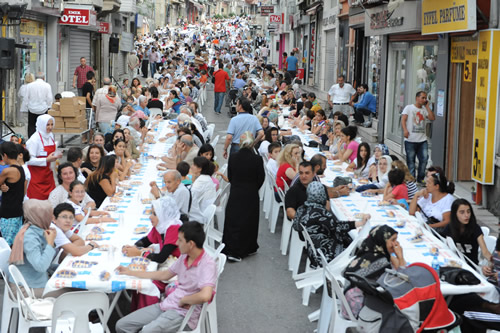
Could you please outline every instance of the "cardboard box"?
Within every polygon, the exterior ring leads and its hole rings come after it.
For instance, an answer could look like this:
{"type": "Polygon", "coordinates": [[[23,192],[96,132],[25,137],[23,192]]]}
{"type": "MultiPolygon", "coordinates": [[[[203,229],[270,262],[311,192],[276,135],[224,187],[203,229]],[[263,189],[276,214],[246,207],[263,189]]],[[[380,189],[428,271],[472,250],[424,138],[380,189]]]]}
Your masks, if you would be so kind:
{"type": "Polygon", "coordinates": [[[80,97],[75,97],[79,103],[83,103],[84,107],[86,104],[86,97],[82,96],[78,96],[80,97]]]}
{"type": "Polygon", "coordinates": [[[61,98],[60,101],[60,106],[77,106],[78,104],[78,99],[74,97],[72,98],[61,98]]]}
{"type": "Polygon", "coordinates": [[[77,121],[65,122],[65,126],[68,130],[68,128],[74,129],[87,128],[87,121],[85,120],[81,121],[77,121]]]}
{"type": "Polygon", "coordinates": [[[52,105],[51,109],[53,109],[55,111],[59,111],[60,109],[60,103],[58,102],[54,102],[56,103],[52,103],[52,105]]]}
{"type": "Polygon", "coordinates": [[[63,128],[54,128],[53,131],[55,133],[65,133],[65,129],[63,128]]]}
{"type": "Polygon", "coordinates": [[[63,128],[64,126],[64,118],[56,116],[54,116],[55,126],[54,128],[63,128]]]}
{"type": "Polygon", "coordinates": [[[80,115],[76,115],[73,117],[63,117],[65,123],[66,122],[79,122],[86,119],[85,115],[79,114],[80,115]]]}
{"type": "Polygon", "coordinates": [[[61,105],[61,116],[64,117],[77,117],[81,115],[82,115],[82,111],[78,109],[78,107],[71,106],[61,105]]]}
{"type": "Polygon", "coordinates": [[[61,117],[61,112],[57,110],[58,111],[51,109],[49,109],[48,114],[54,117],[61,117]]]}

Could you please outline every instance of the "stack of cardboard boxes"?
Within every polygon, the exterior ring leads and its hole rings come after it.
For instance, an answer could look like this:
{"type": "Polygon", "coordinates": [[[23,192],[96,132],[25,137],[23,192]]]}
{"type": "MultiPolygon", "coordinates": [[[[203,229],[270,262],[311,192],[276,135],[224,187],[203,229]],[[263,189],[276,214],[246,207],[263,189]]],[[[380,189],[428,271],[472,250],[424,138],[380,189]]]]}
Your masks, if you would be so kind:
{"type": "Polygon", "coordinates": [[[63,98],[58,102],[52,104],[52,108],[48,111],[49,115],[53,116],[55,121],[54,133],[80,133],[88,129],[88,122],[85,109],[86,106],[85,97],[74,97],[70,98],[63,98]]]}

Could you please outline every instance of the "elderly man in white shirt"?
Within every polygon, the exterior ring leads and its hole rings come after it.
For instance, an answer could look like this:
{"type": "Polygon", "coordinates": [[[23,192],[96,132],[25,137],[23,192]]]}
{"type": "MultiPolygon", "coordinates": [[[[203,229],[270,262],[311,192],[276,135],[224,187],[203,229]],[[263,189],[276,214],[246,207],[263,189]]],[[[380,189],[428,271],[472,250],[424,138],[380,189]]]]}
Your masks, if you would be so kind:
{"type": "Polygon", "coordinates": [[[168,170],[163,176],[163,180],[165,185],[165,189],[159,189],[155,181],[150,182],[151,192],[156,199],[166,195],[171,195],[175,200],[181,214],[189,215],[190,205],[192,200],[191,193],[185,185],[181,183],[182,177],[178,170],[168,170]]]}
{"type": "Polygon", "coordinates": [[[338,77],[337,84],[332,85],[328,93],[327,100],[328,98],[328,103],[332,109],[331,115],[338,111],[343,112],[348,118],[353,111],[351,104],[352,98],[356,91],[350,83],[344,83],[345,79],[343,75],[338,77]]]}
{"type": "Polygon", "coordinates": [[[45,80],[45,76],[42,72],[38,72],[35,77],[37,79],[26,87],[26,92],[25,97],[28,110],[28,138],[36,131],[36,121],[39,116],[46,113],[51,106],[53,99],[52,90],[50,84],[44,81],[45,80]]]}

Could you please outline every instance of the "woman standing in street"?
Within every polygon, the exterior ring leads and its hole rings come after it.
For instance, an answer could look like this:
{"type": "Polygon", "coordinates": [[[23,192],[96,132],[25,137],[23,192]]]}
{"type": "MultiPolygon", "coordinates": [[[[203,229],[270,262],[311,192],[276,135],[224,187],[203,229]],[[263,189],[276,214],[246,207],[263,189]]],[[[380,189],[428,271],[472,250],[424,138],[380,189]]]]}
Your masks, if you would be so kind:
{"type": "Polygon", "coordinates": [[[63,154],[56,152],[56,145],[52,131],[55,125],[54,118],[47,114],[38,117],[36,124],[36,131],[26,143],[26,147],[29,152],[31,157],[27,164],[32,176],[27,192],[28,198],[33,199],[46,200],[51,192],[55,187],[54,175],[52,168],[52,163],[63,154]]]}
{"type": "Polygon", "coordinates": [[[254,141],[253,135],[248,130],[240,137],[240,150],[230,155],[228,163],[228,177],[231,184],[230,194],[226,207],[223,240],[226,246],[223,251],[228,257],[228,261],[239,262],[243,258],[256,253],[259,246],[257,242],[260,210],[259,203],[260,205],[258,192],[265,179],[262,158],[254,153],[253,147],[254,141]]]}

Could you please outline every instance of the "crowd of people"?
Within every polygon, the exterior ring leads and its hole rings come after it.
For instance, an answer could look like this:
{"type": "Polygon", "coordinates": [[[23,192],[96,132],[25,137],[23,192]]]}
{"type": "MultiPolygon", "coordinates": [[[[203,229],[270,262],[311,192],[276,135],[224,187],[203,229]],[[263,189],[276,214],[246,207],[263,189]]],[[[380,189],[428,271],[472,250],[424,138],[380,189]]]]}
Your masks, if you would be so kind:
{"type": "MultiPolygon", "coordinates": [[[[205,236],[202,225],[209,222],[204,212],[217,199],[217,191],[222,182],[230,183],[222,240],[228,261],[239,262],[258,252],[258,231],[261,212],[259,191],[267,176],[275,185],[274,201],[282,202],[295,231],[307,230],[315,246],[306,245],[312,269],[323,265],[315,249],[320,249],[329,262],[342,253],[351,242],[348,231],[361,227],[371,218],[366,213],[357,221],[340,221],[330,208],[330,199],[351,195],[351,190],[341,178],[330,187],[321,183],[328,159],[340,166],[346,164],[347,170],[364,183],[356,191],[383,195],[383,200],[404,207],[412,216],[420,211],[438,234],[451,237],[466,257],[478,265],[480,252],[488,263],[481,269],[495,284],[500,261],[498,254],[489,252],[469,201],[453,197],[454,187],[439,166],[427,167],[427,138],[425,134],[425,119],[434,120],[434,115],[427,104],[425,92],[417,92],[415,103],[406,107],[401,120],[405,138],[406,162],[393,155],[385,144],[372,146],[358,137],[358,126],[370,127],[376,112],[376,102],[365,83],[354,89],[341,75],[329,91],[324,109],[314,93],[303,92],[297,76],[298,62],[295,49],[277,65],[268,63],[269,49],[265,38],[252,39],[245,18],[211,22],[194,29],[164,29],[136,38],[136,49],[127,56],[128,75],[119,86],[104,77],[98,90],[95,74],[84,58],[74,73],[73,85],[96,115],[96,125],[91,144],[84,148],[72,147],[66,153],[66,161],[55,168],[55,162],[63,157],[52,132],[56,121],[45,112],[52,102],[52,93],[47,91],[41,74],[23,90],[24,106],[30,113],[29,140],[17,135],[0,145],[2,160],[0,179],[2,202],[0,210],[0,232],[12,249],[10,262],[18,266],[29,285],[40,298],[55,264],[68,255],[80,256],[99,246],[95,241],[86,242],[73,230],[91,210],[86,224],[115,222],[108,213],[99,209],[104,201],[115,194],[120,182],[128,179],[141,155],[142,147],[150,141],[152,127],[164,118],[177,119],[171,133],[160,140],[172,146],[159,165],[164,171],[162,188],[155,181],[151,183],[152,208],[150,233],[133,244],[124,245],[122,251],[126,257],[142,256],[162,265],[170,255],[179,258],[169,269],[152,272],[136,272],[122,266],[117,268],[118,273],[153,280],[165,300],[134,292],[130,314],[118,321],[116,332],[176,332],[190,306],[210,301],[215,290],[217,276],[216,263],[203,250],[205,236]],[[200,98],[209,85],[214,89],[214,113],[219,116],[225,104],[231,116],[222,154],[228,160],[227,173],[220,172],[205,117],[201,111],[200,98]],[[321,152],[306,160],[303,142],[291,132],[295,129],[312,135],[308,146],[319,146],[321,152]],[[170,291],[165,281],[178,276],[178,288],[170,291]]],[[[387,267],[400,268],[407,264],[395,230],[387,225],[372,229],[346,270],[376,280],[387,267]]],[[[488,303],[479,296],[463,295],[471,308],[499,314],[498,304],[488,303]]],[[[345,291],[356,316],[362,306],[362,292],[347,284],[345,291]]],[[[465,307],[451,304],[451,309],[463,313],[465,307]]],[[[199,310],[189,325],[194,328],[199,310]]]]}

